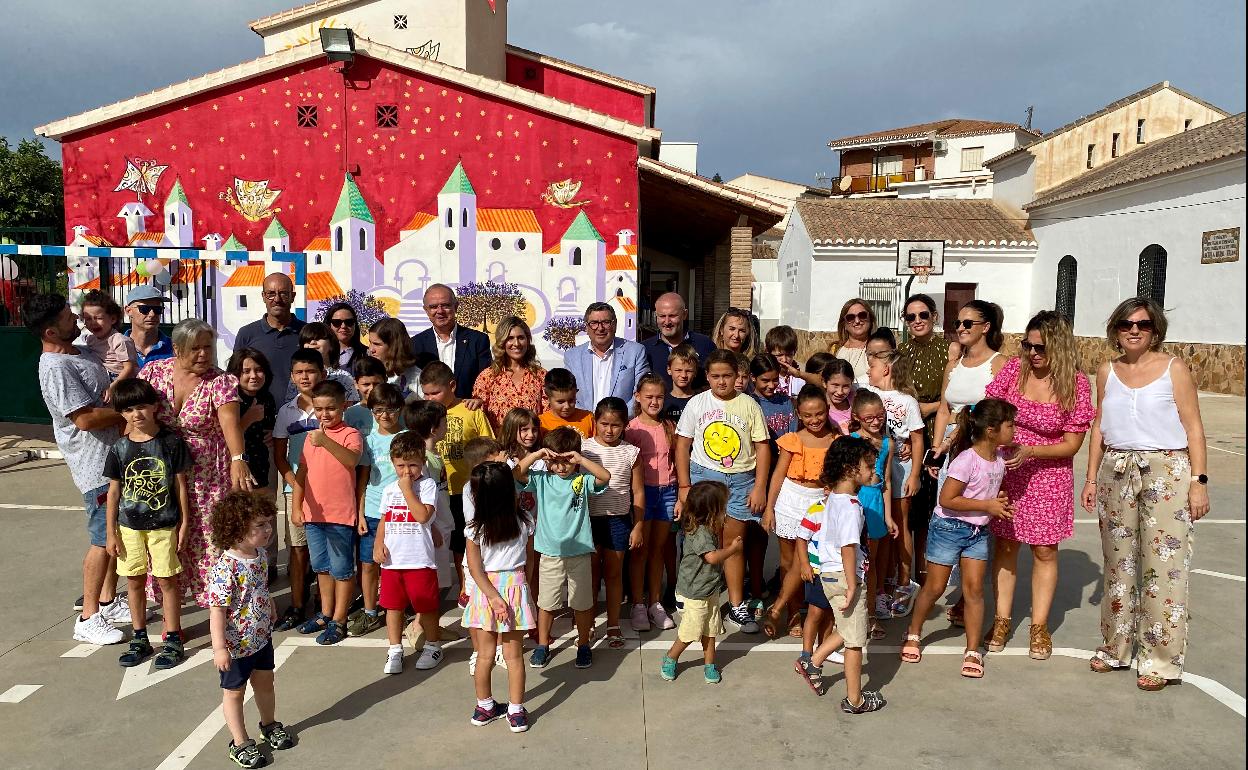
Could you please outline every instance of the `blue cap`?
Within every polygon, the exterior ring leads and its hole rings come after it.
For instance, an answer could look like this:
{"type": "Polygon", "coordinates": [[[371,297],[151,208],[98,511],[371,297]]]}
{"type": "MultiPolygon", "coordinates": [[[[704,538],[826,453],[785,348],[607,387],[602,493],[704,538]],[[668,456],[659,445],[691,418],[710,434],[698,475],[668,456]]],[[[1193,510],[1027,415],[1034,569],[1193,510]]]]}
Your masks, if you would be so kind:
{"type": "Polygon", "coordinates": [[[159,290],[152,286],[143,285],[132,289],[126,296],[125,306],[128,306],[136,302],[153,300],[163,302],[169,302],[170,300],[162,294],[159,290]]]}

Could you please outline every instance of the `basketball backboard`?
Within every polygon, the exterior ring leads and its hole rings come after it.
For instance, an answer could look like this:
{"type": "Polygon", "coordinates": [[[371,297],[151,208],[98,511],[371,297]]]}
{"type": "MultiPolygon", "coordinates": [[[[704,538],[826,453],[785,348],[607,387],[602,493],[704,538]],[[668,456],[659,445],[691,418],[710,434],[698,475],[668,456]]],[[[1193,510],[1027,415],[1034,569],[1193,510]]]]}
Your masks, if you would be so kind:
{"type": "Polygon", "coordinates": [[[922,241],[898,240],[897,247],[896,275],[901,276],[915,275],[918,267],[917,273],[931,275],[943,275],[945,241],[922,241]]]}

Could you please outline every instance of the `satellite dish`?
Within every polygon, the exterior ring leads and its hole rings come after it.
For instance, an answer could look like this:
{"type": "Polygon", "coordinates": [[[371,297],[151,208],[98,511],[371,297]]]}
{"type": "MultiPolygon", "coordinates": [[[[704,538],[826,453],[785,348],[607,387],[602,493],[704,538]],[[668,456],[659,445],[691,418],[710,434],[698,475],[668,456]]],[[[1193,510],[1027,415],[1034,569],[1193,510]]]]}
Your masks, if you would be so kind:
{"type": "Polygon", "coordinates": [[[840,192],[849,192],[851,188],[853,177],[849,175],[845,175],[840,178],[837,187],[840,192]]]}

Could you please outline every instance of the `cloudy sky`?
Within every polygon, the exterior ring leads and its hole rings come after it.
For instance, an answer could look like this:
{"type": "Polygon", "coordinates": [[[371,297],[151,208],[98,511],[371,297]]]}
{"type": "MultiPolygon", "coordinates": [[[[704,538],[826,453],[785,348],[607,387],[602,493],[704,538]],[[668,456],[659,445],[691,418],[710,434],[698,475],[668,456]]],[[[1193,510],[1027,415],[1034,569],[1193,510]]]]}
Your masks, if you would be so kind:
{"type": "MultiPolygon", "coordinates": [[[[657,123],[667,141],[698,141],[700,173],[729,177],[748,171],[812,184],[816,172],[837,173],[836,157],[824,146],[829,138],[953,116],[1023,122],[1027,105],[1035,105],[1035,127],[1047,131],[1162,79],[1234,113],[1245,107],[1245,5],[1243,0],[1209,0],[1201,4],[1158,0],[1112,3],[1101,0],[1051,0],[1041,4],[970,0],[937,4],[915,0],[627,0],[511,0],[510,42],[657,87],[657,123]]],[[[298,4],[303,0],[5,0],[7,38],[0,50],[0,133],[12,142],[31,135],[34,126],[255,57],[262,43],[245,25],[254,18],[298,4]]]]}

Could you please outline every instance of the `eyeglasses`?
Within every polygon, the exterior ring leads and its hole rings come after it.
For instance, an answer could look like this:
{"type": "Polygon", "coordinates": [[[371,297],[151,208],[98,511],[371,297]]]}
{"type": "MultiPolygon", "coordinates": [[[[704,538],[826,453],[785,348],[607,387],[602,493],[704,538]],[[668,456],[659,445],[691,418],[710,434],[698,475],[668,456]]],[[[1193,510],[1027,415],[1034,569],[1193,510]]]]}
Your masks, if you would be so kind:
{"type": "Polygon", "coordinates": [[[872,422],[872,423],[885,421],[886,417],[885,415],[872,415],[870,416],[858,416],[858,419],[863,422],[872,422]]]}
{"type": "Polygon", "coordinates": [[[969,319],[961,319],[956,321],[954,327],[968,330],[974,327],[974,326],[987,323],[986,321],[977,321],[969,319]]]}
{"type": "Polygon", "coordinates": [[[1040,355],[1042,356],[1046,354],[1046,344],[1035,344],[1025,341],[1021,343],[1021,348],[1030,355],[1040,355]]]}
{"type": "Polygon", "coordinates": [[[154,314],[159,316],[159,315],[163,314],[164,308],[160,305],[146,305],[140,304],[135,306],[135,309],[139,312],[144,315],[154,314]]]}
{"type": "Polygon", "coordinates": [[[284,291],[262,291],[262,298],[273,300],[278,299],[293,299],[294,292],[282,290],[284,291]]]}
{"type": "Polygon", "coordinates": [[[379,407],[371,410],[373,415],[379,417],[388,417],[398,413],[401,410],[394,408],[383,408],[379,407]]]}
{"type": "Polygon", "coordinates": [[[913,323],[917,320],[921,320],[925,321],[930,320],[932,314],[928,311],[921,311],[917,313],[908,313],[903,316],[904,320],[908,323],[913,323]]]}
{"type": "Polygon", "coordinates": [[[328,322],[330,326],[336,329],[345,326],[353,326],[356,324],[356,320],[352,318],[346,319],[330,319],[328,322]]]}
{"type": "Polygon", "coordinates": [[[869,357],[881,360],[890,360],[896,355],[895,351],[888,350],[884,351],[879,351],[867,354],[869,357]]]}
{"type": "Polygon", "coordinates": [[[608,328],[616,324],[616,321],[612,319],[606,320],[593,320],[587,322],[587,326],[593,328],[608,328]]]}
{"type": "Polygon", "coordinates": [[[862,311],[858,313],[847,313],[844,317],[844,321],[848,323],[854,323],[856,322],[863,323],[868,321],[870,317],[869,313],[865,311],[862,311]]]}
{"type": "Polygon", "coordinates": [[[1116,331],[1122,333],[1130,332],[1135,328],[1144,333],[1152,333],[1155,329],[1154,321],[1150,319],[1138,320],[1140,321],[1122,320],[1116,322],[1115,327],[1116,331]]]}

